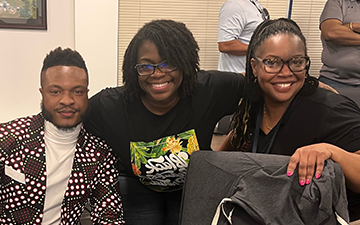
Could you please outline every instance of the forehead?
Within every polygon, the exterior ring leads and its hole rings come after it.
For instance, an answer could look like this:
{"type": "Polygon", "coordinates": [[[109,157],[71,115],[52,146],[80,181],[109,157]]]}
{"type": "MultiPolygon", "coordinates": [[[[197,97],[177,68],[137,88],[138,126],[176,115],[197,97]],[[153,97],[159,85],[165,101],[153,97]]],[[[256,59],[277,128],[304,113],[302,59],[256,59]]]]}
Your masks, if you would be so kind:
{"type": "Polygon", "coordinates": [[[83,86],[87,87],[88,83],[87,75],[84,69],[74,66],[56,66],[48,68],[44,73],[43,71],[41,78],[42,86],[58,86],[62,87],[68,86],[66,87],[77,86],[83,86]]]}
{"type": "Polygon", "coordinates": [[[258,48],[257,47],[256,53],[263,55],[261,56],[272,55],[276,56],[287,55],[292,55],[305,54],[305,45],[299,36],[296,35],[291,33],[277,33],[279,34],[272,35],[270,36],[262,42],[258,48]]]}
{"type": "Polygon", "coordinates": [[[159,54],[158,49],[154,42],[153,42],[149,40],[145,40],[140,46],[138,52],[138,59],[139,61],[143,60],[156,61],[161,60],[161,58],[159,54]]]}

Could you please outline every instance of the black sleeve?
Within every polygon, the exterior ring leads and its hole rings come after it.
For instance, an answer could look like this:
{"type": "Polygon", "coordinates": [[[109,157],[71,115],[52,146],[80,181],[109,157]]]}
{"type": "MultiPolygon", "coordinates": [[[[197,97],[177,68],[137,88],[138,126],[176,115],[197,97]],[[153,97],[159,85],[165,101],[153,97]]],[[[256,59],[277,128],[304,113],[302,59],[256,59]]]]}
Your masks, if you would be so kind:
{"type": "MultiPolygon", "coordinates": [[[[214,70],[208,71],[200,71],[199,76],[200,83],[204,84],[204,88],[209,89],[208,96],[213,102],[213,105],[217,107],[217,108],[221,107],[225,113],[225,115],[229,115],[235,112],[238,104],[240,100],[243,95],[244,84],[245,80],[243,75],[238,73],[218,71],[214,70]]],[[[220,109],[213,109],[216,111],[220,109]]],[[[201,87],[199,91],[201,91],[201,87]]]]}
{"type": "Polygon", "coordinates": [[[324,131],[323,135],[325,136],[329,143],[332,143],[350,152],[354,152],[360,149],[360,110],[358,106],[351,100],[345,97],[341,96],[335,96],[343,99],[331,109],[327,116],[323,131],[324,131]]]}
{"type": "Polygon", "coordinates": [[[103,135],[102,137],[103,131],[103,125],[104,123],[103,118],[101,115],[101,100],[100,102],[102,92],[100,92],[92,96],[89,100],[88,113],[84,121],[84,125],[86,130],[90,133],[96,136],[100,137],[104,139],[103,135]]]}

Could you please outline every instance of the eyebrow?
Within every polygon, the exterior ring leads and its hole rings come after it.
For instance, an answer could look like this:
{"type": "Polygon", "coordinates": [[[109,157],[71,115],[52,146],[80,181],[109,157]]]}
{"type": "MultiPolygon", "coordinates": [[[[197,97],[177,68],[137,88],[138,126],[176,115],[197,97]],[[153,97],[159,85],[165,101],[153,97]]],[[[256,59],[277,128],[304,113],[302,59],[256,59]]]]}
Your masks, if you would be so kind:
{"type": "MultiPolygon", "coordinates": [[[[275,58],[284,59],[278,56],[273,55],[269,55],[269,56],[264,57],[266,58],[270,58],[268,57],[273,58],[275,58]]],[[[294,55],[289,58],[290,59],[297,57],[302,57],[305,55],[297,54],[299,55],[294,55]]]]}
{"type": "MultiPolygon", "coordinates": [[[[55,85],[49,85],[50,88],[56,88],[63,89],[62,86],[54,84],[55,85]]],[[[82,85],[78,85],[74,87],[72,87],[72,91],[74,89],[81,88],[85,88],[86,90],[87,87],[82,85]]]]}

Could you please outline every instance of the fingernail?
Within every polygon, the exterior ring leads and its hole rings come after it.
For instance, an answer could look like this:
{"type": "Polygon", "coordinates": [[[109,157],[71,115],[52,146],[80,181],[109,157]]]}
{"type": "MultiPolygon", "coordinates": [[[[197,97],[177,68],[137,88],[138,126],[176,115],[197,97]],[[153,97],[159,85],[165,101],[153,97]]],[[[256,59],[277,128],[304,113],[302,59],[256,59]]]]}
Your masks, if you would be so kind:
{"type": "Polygon", "coordinates": [[[302,179],[300,182],[301,187],[302,185],[303,187],[305,183],[302,179]]]}
{"type": "Polygon", "coordinates": [[[290,170],[288,173],[287,171],[287,176],[291,176],[292,174],[292,172],[290,170]]]}
{"type": "Polygon", "coordinates": [[[310,183],[310,179],[307,179],[306,182],[306,184],[309,184],[310,183]]]}
{"type": "Polygon", "coordinates": [[[316,174],[315,176],[318,180],[320,178],[320,174],[316,174]]]}

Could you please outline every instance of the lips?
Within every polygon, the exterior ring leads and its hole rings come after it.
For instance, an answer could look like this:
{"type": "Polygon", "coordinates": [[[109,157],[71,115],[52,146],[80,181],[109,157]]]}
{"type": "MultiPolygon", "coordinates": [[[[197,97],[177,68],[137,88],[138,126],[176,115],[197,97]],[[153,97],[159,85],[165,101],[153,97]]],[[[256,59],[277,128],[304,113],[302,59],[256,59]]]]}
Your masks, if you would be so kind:
{"type": "Polygon", "coordinates": [[[72,117],[77,111],[78,110],[67,109],[65,110],[57,110],[58,113],[65,117],[72,117]]]}

